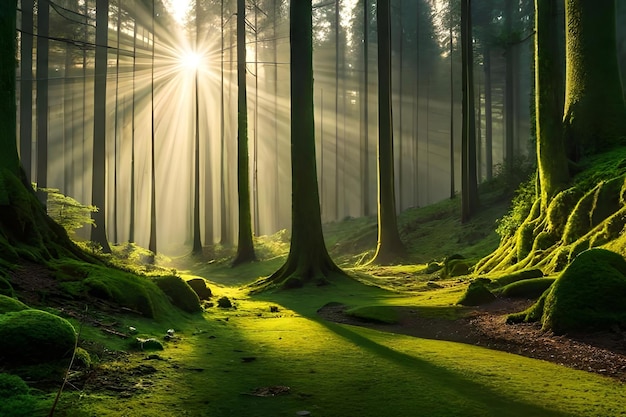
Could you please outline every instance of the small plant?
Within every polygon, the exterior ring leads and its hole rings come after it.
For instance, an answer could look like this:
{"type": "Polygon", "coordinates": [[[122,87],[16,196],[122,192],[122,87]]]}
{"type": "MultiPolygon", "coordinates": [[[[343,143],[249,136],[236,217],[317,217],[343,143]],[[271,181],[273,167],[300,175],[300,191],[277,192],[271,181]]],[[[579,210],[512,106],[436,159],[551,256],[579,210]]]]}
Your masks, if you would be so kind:
{"type": "Polygon", "coordinates": [[[76,230],[88,225],[95,225],[95,221],[91,218],[91,214],[98,211],[98,208],[92,205],[85,205],[72,198],[61,193],[60,190],[52,188],[38,188],[34,185],[36,191],[47,193],[47,212],[50,217],[66,229],[69,235],[72,236],[76,230]]]}
{"type": "Polygon", "coordinates": [[[532,175],[528,180],[520,184],[511,203],[511,208],[507,214],[497,221],[497,225],[496,232],[503,238],[513,235],[521,225],[529,214],[536,196],[535,184],[536,180],[535,175],[532,175]]]}

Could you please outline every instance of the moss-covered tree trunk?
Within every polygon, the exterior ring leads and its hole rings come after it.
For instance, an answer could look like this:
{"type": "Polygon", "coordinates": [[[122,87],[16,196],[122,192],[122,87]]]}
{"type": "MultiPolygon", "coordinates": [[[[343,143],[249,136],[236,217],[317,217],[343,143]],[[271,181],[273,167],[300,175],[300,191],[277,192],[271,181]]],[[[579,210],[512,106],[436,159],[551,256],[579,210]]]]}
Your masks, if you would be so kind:
{"type": "Polygon", "coordinates": [[[249,171],[248,137],[246,75],[245,15],[245,0],[237,0],[237,65],[238,87],[238,148],[237,152],[238,158],[237,176],[238,186],[238,223],[239,227],[238,236],[238,250],[232,265],[234,266],[256,260],[254,249],[252,235],[249,171]]]}
{"type": "Polygon", "coordinates": [[[406,251],[398,233],[395,200],[393,133],[391,93],[391,23],[390,0],[379,0],[377,6],[378,38],[378,66],[379,118],[378,163],[378,239],[376,253],[371,262],[381,264],[388,264],[404,256],[406,251]]]}
{"type": "Polygon", "coordinates": [[[14,175],[19,175],[20,168],[16,144],[16,103],[15,99],[16,87],[16,79],[15,75],[16,67],[15,57],[16,53],[16,0],[3,0],[0,4],[0,51],[3,51],[0,55],[0,169],[7,170],[14,175]]]}
{"type": "Polygon", "coordinates": [[[535,0],[535,88],[537,147],[537,156],[539,176],[541,204],[542,210],[546,210],[553,196],[565,187],[569,179],[569,175],[561,120],[563,112],[562,104],[563,84],[561,73],[561,62],[559,62],[559,42],[558,25],[553,21],[557,11],[557,0],[535,0]]]}
{"type": "Polygon", "coordinates": [[[605,0],[601,2],[593,0],[566,0],[566,82],[564,124],[565,136],[569,157],[575,161],[586,154],[599,152],[612,146],[626,135],[626,116],[616,54],[615,19],[615,0],[605,0]]]}
{"type": "Polygon", "coordinates": [[[298,287],[309,281],[324,284],[332,273],[343,273],[331,259],[327,251],[323,237],[316,167],[315,144],[315,133],[313,99],[312,23],[312,0],[292,0],[290,4],[291,98],[292,217],[292,231],[290,251],[286,263],[277,271],[262,282],[273,284],[287,288],[298,287]]]}
{"type": "Polygon", "coordinates": [[[63,254],[71,254],[77,258],[88,259],[69,239],[64,229],[49,218],[36,196],[20,165],[17,149],[16,136],[16,61],[16,20],[17,0],[2,0],[0,4],[0,74],[0,265],[4,263],[17,263],[21,259],[42,262],[46,259],[63,254]]]}

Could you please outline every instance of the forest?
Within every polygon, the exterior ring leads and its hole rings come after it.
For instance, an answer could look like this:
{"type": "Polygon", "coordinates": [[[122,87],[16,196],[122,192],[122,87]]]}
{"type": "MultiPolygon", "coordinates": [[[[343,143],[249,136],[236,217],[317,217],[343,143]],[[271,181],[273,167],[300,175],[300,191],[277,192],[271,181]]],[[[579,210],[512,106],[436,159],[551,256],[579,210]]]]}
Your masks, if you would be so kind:
{"type": "Polygon", "coordinates": [[[0,9],[0,416],[154,416],[626,416],[623,397],[626,374],[626,19],[626,2],[611,0],[85,0],[1,0],[0,9]]]}

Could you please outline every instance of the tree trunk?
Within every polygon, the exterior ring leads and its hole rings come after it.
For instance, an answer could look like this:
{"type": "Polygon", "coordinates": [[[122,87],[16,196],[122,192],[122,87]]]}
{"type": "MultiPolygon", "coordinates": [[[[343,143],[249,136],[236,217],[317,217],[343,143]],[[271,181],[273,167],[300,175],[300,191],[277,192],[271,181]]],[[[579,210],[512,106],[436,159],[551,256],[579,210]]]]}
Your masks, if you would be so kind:
{"type": "Polygon", "coordinates": [[[230,243],[229,226],[229,219],[227,215],[226,188],[227,190],[225,170],[225,158],[226,148],[225,141],[226,137],[225,132],[225,115],[224,72],[224,64],[225,38],[224,33],[225,29],[224,18],[224,0],[221,0],[221,7],[220,11],[221,19],[221,39],[220,62],[220,124],[220,200],[220,243],[225,244],[230,243]]]}
{"type": "MultiPolygon", "coordinates": [[[[16,120],[14,116],[16,112],[16,103],[15,99],[16,89],[15,59],[16,53],[16,16],[17,0],[3,0],[0,4],[0,48],[3,52],[0,56],[0,114],[4,115],[0,119],[0,172],[7,170],[15,176],[20,175],[20,167],[16,144],[16,120]]],[[[5,200],[4,196],[0,200],[5,200]]]]}
{"type": "MultiPolygon", "coordinates": [[[[194,118],[195,125],[194,148],[194,175],[193,182],[194,186],[193,195],[193,208],[192,255],[201,255],[203,250],[201,238],[200,211],[200,134],[199,99],[198,68],[194,68],[194,105],[195,109],[194,118]]],[[[200,31],[200,11],[199,2],[196,1],[195,16],[196,27],[195,28],[194,52],[198,54],[198,38],[200,31]]]]}
{"type": "Polygon", "coordinates": [[[514,89],[513,85],[514,81],[514,47],[512,38],[513,34],[512,24],[513,20],[513,7],[518,0],[506,0],[504,15],[506,36],[507,36],[505,55],[505,96],[504,113],[505,129],[504,158],[505,168],[508,173],[512,173],[514,153],[514,89]]]}
{"type": "Polygon", "coordinates": [[[554,22],[557,4],[557,0],[535,0],[535,81],[537,156],[542,210],[546,210],[552,198],[565,187],[569,179],[568,165],[567,160],[561,120],[563,113],[562,103],[560,99],[563,93],[563,83],[561,73],[561,63],[558,58],[559,54],[558,27],[554,22]]]}
{"type": "Polygon", "coordinates": [[[132,67],[132,81],[131,126],[131,156],[130,179],[130,185],[129,230],[129,242],[134,243],[135,241],[135,206],[136,202],[135,191],[135,126],[136,118],[135,120],[136,88],[137,52],[137,23],[135,19],[133,23],[133,44],[132,67]]]}
{"type": "Polygon", "coordinates": [[[157,252],[157,237],[156,214],[156,177],[155,154],[155,109],[154,78],[155,56],[156,35],[155,30],[155,22],[156,14],[154,1],[151,10],[151,33],[152,37],[151,54],[151,69],[150,84],[151,106],[151,125],[150,156],[151,178],[150,207],[150,221],[149,244],[148,248],[155,256],[157,252]]]}
{"type": "Polygon", "coordinates": [[[245,0],[237,0],[237,55],[238,97],[238,135],[237,139],[238,147],[237,153],[238,157],[237,175],[238,183],[238,204],[239,208],[238,219],[239,228],[237,253],[233,261],[233,266],[256,260],[252,237],[249,167],[247,105],[246,78],[246,56],[245,33],[245,0]]]}
{"type": "Polygon", "coordinates": [[[615,20],[615,1],[607,0],[601,3],[591,0],[566,0],[566,84],[564,122],[565,138],[569,157],[576,161],[586,154],[593,154],[611,147],[626,136],[626,115],[616,55],[615,20]]]}
{"type": "Polygon", "coordinates": [[[106,101],[108,42],[108,22],[109,0],[96,0],[96,45],[94,95],[93,167],[92,188],[92,204],[98,208],[97,212],[91,213],[94,223],[91,233],[91,240],[99,244],[105,253],[110,253],[111,251],[107,238],[106,213],[106,135],[106,101]]]}
{"type": "Polygon", "coordinates": [[[370,212],[370,192],[369,155],[369,0],[363,0],[363,58],[364,74],[363,79],[364,83],[362,100],[363,104],[362,138],[361,155],[361,171],[362,201],[363,206],[362,210],[363,216],[369,216],[370,212]]]}
{"type": "Polygon", "coordinates": [[[463,99],[462,166],[462,203],[461,222],[465,223],[474,215],[478,208],[477,172],[476,167],[476,138],[473,69],[473,48],[471,14],[471,0],[461,0],[462,70],[463,99]]]}
{"type": "Polygon", "coordinates": [[[449,82],[450,86],[450,133],[449,148],[450,170],[450,199],[454,199],[456,195],[455,178],[455,159],[454,136],[454,118],[455,116],[454,111],[455,107],[454,92],[454,71],[453,67],[454,39],[453,34],[452,19],[450,19],[449,32],[450,43],[449,47],[450,65],[450,78],[449,82]]]}
{"type": "MultiPolygon", "coordinates": [[[[36,74],[37,80],[36,84],[37,88],[36,98],[37,148],[37,161],[36,176],[37,188],[43,188],[47,187],[48,153],[48,124],[49,112],[48,105],[49,93],[48,88],[49,68],[49,3],[39,3],[37,18],[37,43],[36,74]]],[[[46,203],[46,193],[38,193],[44,204],[46,203]]]]}
{"type": "Polygon", "coordinates": [[[379,264],[388,264],[404,256],[406,251],[399,234],[397,224],[395,199],[392,108],[391,99],[392,86],[391,81],[391,35],[390,0],[378,0],[377,11],[378,32],[379,124],[378,161],[378,239],[376,253],[371,262],[379,264]]]}
{"type": "MultiPolygon", "coordinates": [[[[22,26],[20,58],[21,62],[20,106],[20,154],[22,166],[29,181],[32,177],[32,115],[33,99],[32,95],[33,75],[32,65],[33,41],[33,33],[34,29],[33,18],[33,0],[22,0],[22,26]]],[[[5,51],[8,49],[2,48],[1,50],[5,51]]],[[[1,114],[12,114],[3,112],[1,114]]]]}
{"type": "Polygon", "coordinates": [[[334,273],[342,273],[328,255],[322,232],[315,150],[315,128],[313,104],[312,13],[311,0],[292,0],[290,4],[291,98],[292,216],[292,231],[290,251],[286,263],[277,271],[259,284],[272,284],[288,288],[298,287],[309,281],[314,281],[319,284],[326,283],[329,276],[334,273]]]}
{"type": "Polygon", "coordinates": [[[483,64],[485,83],[484,87],[485,89],[485,158],[486,178],[487,182],[493,178],[493,117],[492,94],[491,61],[491,51],[489,47],[485,46],[484,49],[484,60],[483,64]]]}

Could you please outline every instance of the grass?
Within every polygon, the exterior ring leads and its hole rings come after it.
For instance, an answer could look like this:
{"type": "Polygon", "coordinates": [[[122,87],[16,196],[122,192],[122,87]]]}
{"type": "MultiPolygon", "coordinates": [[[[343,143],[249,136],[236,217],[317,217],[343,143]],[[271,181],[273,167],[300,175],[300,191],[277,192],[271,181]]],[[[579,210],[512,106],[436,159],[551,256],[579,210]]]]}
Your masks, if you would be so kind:
{"type": "MultiPolygon", "coordinates": [[[[169,328],[175,329],[176,339],[165,343],[159,360],[146,360],[148,353],[131,348],[131,342],[103,332],[98,327],[82,326],[81,345],[102,358],[107,350],[128,352],[94,366],[122,379],[118,385],[128,387],[121,391],[66,388],[55,416],[75,417],[139,416],[293,416],[300,410],[309,410],[312,416],[394,416],[415,415],[436,416],[553,416],[626,415],[623,409],[623,385],[616,380],[538,360],[464,344],[418,338],[327,322],[319,318],[315,311],[330,301],[345,304],[357,315],[394,321],[401,307],[418,311],[421,316],[455,320],[471,311],[456,304],[467,288],[467,277],[441,278],[438,272],[426,273],[427,262],[458,253],[468,258],[479,258],[497,247],[494,223],[508,208],[496,192],[483,196],[484,209],[476,221],[462,226],[458,221],[458,200],[445,200],[439,205],[404,212],[400,219],[401,232],[412,255],[410,264],[378,267],[364,265],[375,244],[375,218],[349,219],[324,226],[328,245],[336,261],[349,271],[350,277],[334,277],[331,285],[249,296],[244,286],[278,269],[287,257],[284,232],[255,240],[260,261],[232,269],[229,262],[232,248],[215,247],[208,250],[205,258],[173,258],[166,269],[177,268],[177,275],[187,279],[198,276],[206,278],[213,293],[212,302],[226,296],[235,304],[233,309],[207,308],[204,313],[193,315],[159,305],[157,320],[137,316],[88,313],[126,333],[132,325],[142,337],[162,338],[169,328]],[[287,385],[290,394],[272,397],[252,396],[257,388],[287,385]],[[157,372],[146,374],[136,372],[149,364],[157,372]]],[[[50,395],[39,395],[40,404],[50,404],[50,395]]]]}

